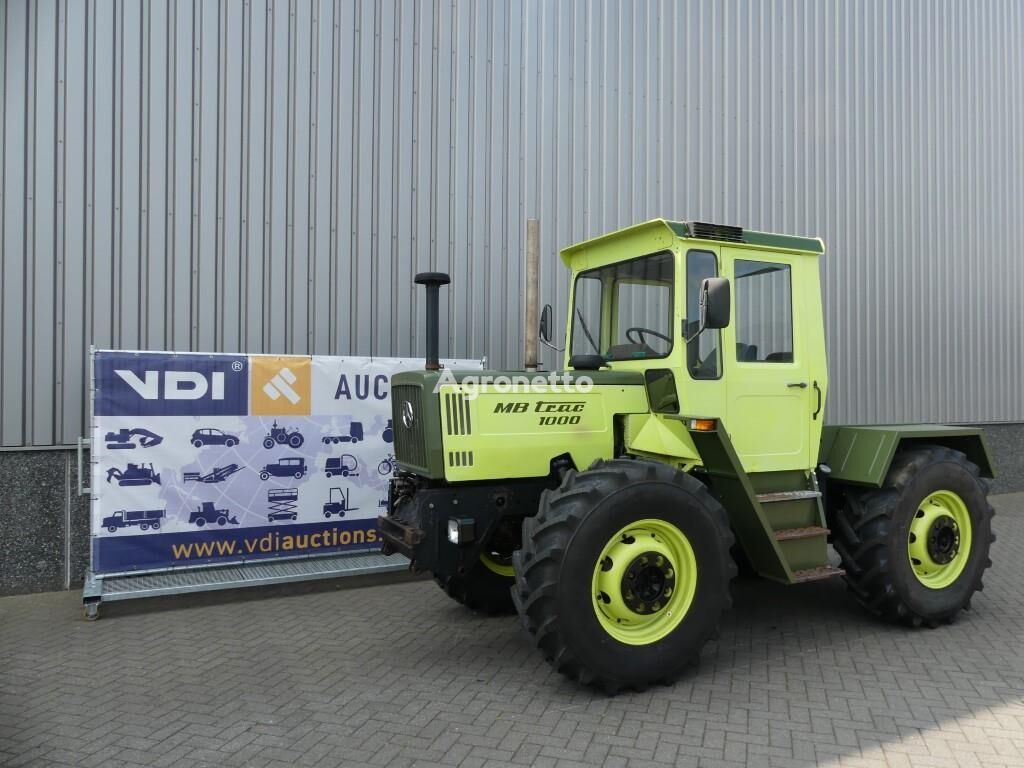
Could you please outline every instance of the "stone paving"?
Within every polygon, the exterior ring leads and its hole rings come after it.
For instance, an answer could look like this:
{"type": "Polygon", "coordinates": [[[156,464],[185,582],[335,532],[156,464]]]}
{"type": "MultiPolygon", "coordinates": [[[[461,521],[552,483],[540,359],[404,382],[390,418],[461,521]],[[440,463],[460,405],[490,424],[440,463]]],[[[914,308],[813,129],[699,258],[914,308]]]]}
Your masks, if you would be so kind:
{"type": "Polygon", "coordinates": [[[77,593],[57,593],[0,599],[0,765],[7,766],[508,766],[863,766],[1024,766],[1024,494],[996,497],[998,540],[984,591],[955,626],[912,631],[880,624],[861,613],[838,581],[788,588],[755,581],[739,582],[720,639],[705,650],[700,668],[673,686],[611,698],[570,685],[552,671],[528,643],[514,618],[482,619],[452,603],[428,580],[345,589],[328,587],[198,596],[105,606],[102,621],[84,622],[77,593]]]}

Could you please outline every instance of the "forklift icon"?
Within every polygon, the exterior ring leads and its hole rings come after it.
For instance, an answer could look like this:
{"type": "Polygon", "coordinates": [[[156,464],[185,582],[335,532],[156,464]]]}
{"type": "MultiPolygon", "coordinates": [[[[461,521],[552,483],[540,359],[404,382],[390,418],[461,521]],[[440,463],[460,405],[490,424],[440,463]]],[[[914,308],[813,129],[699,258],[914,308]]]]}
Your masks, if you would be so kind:
{"type": "Polygon", "coordinates": [[[323,505],[323,511],[324,517],[329,519],[332,515],[336,514],[339,518],[344,517],[347,512],[356,510],[356,508],[349,506],[349,494],[348,489],[335,488],[331,488],[329,492],[329,501],[323,505]]]}

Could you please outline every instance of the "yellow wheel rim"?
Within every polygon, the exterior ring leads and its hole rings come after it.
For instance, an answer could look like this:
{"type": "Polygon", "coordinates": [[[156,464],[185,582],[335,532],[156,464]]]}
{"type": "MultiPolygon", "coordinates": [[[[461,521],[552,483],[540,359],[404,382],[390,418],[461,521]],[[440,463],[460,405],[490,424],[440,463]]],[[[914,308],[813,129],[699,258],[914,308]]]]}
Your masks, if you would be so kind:
{"type": "Polygon", "coordinates": [[[930,494],[921,502],[911,523],[908,535],[908,555],[916,578],[925,586],[932,589],[942,589],[954,583],[964,570],[970,557],[972,533],[971,519],[966,504],[958,494],[947,490],[940,490],[930,494]]]}
{"type": "Polygon", "coordinates": [[[676,629],[691,607],[697,587],[697,561],[688,538],[679,528],[663,520],[645,519],[630,524],[611,537],[595,563],[592,584],[592,591],[595,613],[602,628],[615,639],[628,645],[648,645],[663,639],[676,629]]]}
{"type": "Polygon", "coordinates": [[[497,553],[482,553],[480,556],[480,561],[487,569],[500,576],[510,578],[514,578],[515,574],[511,559],[511,556],[503,556],[497,553]]]}

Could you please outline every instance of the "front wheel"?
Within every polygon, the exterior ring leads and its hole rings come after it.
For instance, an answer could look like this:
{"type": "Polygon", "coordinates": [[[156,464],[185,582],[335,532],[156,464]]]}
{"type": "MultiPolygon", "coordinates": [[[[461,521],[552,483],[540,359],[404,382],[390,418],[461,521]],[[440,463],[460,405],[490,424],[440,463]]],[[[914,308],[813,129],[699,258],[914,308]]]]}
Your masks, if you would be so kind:
{"type": "Polygon", "coordinates": [[[957,451],[940,446],[923,445],[896,454],[881,490],[846,489],[832,514],[833,544],[841,558],[849,588],[860,603],[876,616],[917,626],[951,622],[962,609],[968,608],[973,594],[982,588],[983,571],[992,564],[988,554],[995,537],[991,529],[992,511],[978,467],[957,451]]]}
{"type": "Polygon", "coordinates": [[[435,575],[435,581],[450,598],[472,610],[488,615],[498,615],[510,613],[514,610],[511,591],[515,581],[511,559],[492,554],[482,554],[477,562],[463,573],[447,576],[435,575]]]}
{"type": "Polygon", "coordinates": [[[612,692],[625,688],[642,689],[653,683],[673,681],[697,660],[702,646],[716,633],[721,614],[730,606],[729,583],[737,571],[728,551],[734,540],[724,510],[698,479],[661,463],[624,459],[595,463],[587,472],[568,472],[559,488],[542,494],[537,516],[523,522],[523,546],[514,556],[516,583],[513,596],[525,629],[554,668],[571,679],[612,692]]]}
{"type": "Polygon", "coordinates": [[[263,445],[265,449],[271,449],[275,446],[275,441],[269,436],[263,440],[263,445]]]}

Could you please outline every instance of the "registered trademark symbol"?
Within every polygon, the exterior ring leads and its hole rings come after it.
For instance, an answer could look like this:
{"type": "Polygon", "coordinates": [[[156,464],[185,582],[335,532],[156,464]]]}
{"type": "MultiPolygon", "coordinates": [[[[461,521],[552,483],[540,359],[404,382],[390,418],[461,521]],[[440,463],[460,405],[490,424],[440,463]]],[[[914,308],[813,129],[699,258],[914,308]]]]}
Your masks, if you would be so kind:
{"type": "Polygon", "coordinates": [[[233,371],[238,372],[243,369],[243,363],[237,360],[232,362],[231,367],[233,371]]]}

